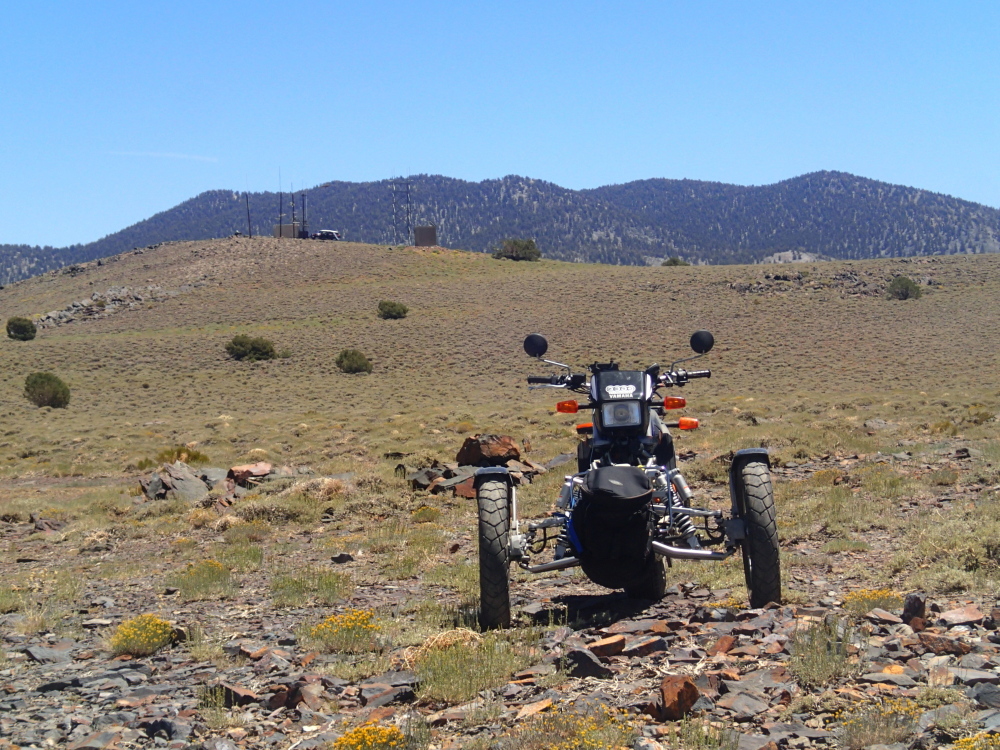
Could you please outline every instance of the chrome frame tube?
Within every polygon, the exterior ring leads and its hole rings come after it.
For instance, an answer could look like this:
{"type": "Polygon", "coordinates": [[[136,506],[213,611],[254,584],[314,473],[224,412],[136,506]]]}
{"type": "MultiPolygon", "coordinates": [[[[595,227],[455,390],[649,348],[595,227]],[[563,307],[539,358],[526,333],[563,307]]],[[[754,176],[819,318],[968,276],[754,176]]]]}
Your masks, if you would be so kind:
{"type": "Polygon", "coordinates": [[[702,560],[723,560],[732,555],[734,551],[727,551],[723,552],[705,549],[694,549],[677,547],[671,546],[659,541],[655,540],[651,544],[652,550],[659,555],[673,559],[702,560]]]}
{"type": "Polygon", "coordinates": [[[526,567],[525,570],[530,573],[539,573],[558,570],[576,566],[580,564],[579,558],[574,557],[568,557],[557,560],[549,562],[540,564],[535,566],[526,567]]]}

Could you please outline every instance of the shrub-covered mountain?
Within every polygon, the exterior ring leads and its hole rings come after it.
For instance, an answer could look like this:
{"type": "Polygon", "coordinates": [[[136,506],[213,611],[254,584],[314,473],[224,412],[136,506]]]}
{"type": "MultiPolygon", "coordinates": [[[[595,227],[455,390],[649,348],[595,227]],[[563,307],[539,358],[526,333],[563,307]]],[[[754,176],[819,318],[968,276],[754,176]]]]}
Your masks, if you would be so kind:
{"type": "MultiPolygon", "coordinates": [[[[643,264],[650,258],[678,256],[694,263],[752,263],[778,252],[805,252],[832,258],[859,258],[1000,251],[1000,210],[917,189],[884,183],[837,172],[817,172],[766,186],[751,187],[687,180],[650,179],[589,190],[572,191],[544,181],[514,176],[474,183],[438,176],[410,177],[408,195],[403,183],[387,181],[360,183],[330,182],[295,195],[298,216],[305,197],[309,229],[338,229],[346,240],[386,244],[405,243],[408,212],[411,225],[435,224],[440,245],[486,252],[508,237],[534,238],[545,257],[617,264],[643,264]]],[[[213,238],[248,231],[245,195],[226,191],[210,191],[96,242],[63,249],[0,246],[0,283],[46,270],[56,265],[89,260],[164,241],[213,238]]],[[[278,214],[278,194],[258,193],[249,195],[254,234],[269,234],[278,214]]],[[[284,196],[286,220],[290,213],[290,197],[284,196]]]]}

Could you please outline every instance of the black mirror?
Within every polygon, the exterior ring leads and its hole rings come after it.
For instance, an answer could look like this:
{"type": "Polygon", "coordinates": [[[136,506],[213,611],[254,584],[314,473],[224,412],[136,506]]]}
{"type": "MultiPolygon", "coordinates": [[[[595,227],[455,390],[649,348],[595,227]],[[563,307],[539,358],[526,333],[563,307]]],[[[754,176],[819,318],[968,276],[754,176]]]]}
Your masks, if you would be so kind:
{"type": "Polygon", "coordinates": [[[546,339],[539,334],[530,334],[525,338],[523,346],[525,351],[529,356],[537,358],[542,357],[547,351],[548,344],[546,339]]]}
{"type": "Polygon", "coordinates": [[[690,345],[693,351],[699,355],[708,353],[714,346],[714,337],[709,331],[703,330],[699,330],[692,335],[690,341],[690,345]]]}

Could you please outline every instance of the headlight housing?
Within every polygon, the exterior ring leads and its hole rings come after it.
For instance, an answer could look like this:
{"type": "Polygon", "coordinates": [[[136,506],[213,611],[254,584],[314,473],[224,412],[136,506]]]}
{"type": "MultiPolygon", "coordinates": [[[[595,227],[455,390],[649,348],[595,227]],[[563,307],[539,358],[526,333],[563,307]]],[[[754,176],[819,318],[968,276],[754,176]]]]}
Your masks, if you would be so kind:
{"type": "Polygon", "coordinates": [[[642,426],[643,422],[640,401],[620,401],[601,404],[601,419],[603,427],[607,429],[638,427],[642,426]]]}

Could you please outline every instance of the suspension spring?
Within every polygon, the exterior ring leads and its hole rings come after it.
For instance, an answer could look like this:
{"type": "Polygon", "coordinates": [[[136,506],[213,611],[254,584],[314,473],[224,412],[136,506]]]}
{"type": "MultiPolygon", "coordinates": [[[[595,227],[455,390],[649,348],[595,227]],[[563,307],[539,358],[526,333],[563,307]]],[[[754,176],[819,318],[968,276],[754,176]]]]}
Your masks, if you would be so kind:
{"type": "MultiPolygon", "coordinates": [[[[671,513],[671,520],[680,534],[685,538],[694,537],[697,532],[689,515],[681,513],[677,514],[671,513]]],[[[681,507],[682,504],[678,493],[672,482],[668,482],[668,496],[671,507],[681,507]]]]}

